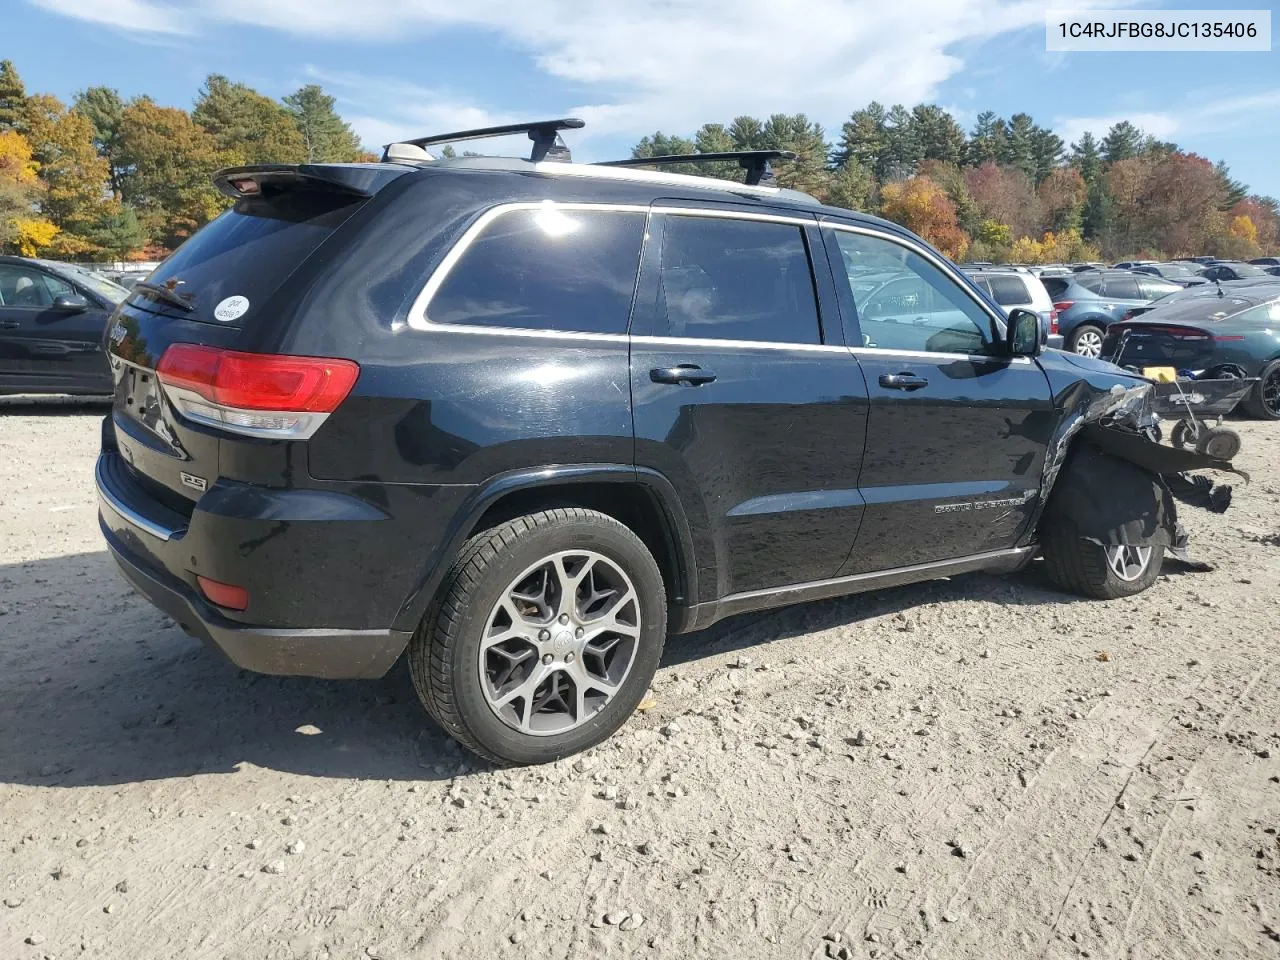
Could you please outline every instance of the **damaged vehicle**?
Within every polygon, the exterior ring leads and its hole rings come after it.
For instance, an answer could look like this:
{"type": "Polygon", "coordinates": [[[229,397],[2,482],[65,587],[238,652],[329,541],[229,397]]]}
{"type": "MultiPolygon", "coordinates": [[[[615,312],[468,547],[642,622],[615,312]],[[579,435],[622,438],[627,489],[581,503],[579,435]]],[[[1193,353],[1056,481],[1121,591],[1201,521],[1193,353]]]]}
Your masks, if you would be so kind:
{"type": "Polygon", "coordinates": [[[1166,554],[1186,549],[1175,501],[1221,509],[1230,495],[1184,474],[1229,463],[1159,444],[1148,381],[1099,360],[1041,350],[1040,317],[1016,308],[1006,318],[950,261],[903,227],[774,186],[768,165],[792,158],[778,151],[574,164],[558,134],[582,122],[565,120],[445,134],[390,145],[381,163],[268,165],[223,170],[214,181],[235,205],[191,238],[117,309],[107,339],[116,392],[96,469],[102,533],[127,580],[186,630],[249,671],[319,677],[378,678],[403,656],[425,709],[463,745],[499,763],[543,763],[592,746],[619,729],[647,692],[668,634],[695,631],[735,614],[977,571],[1013,572],[1043,554],[1045,571],[1063,589],[1106,600],[1150,587],[1166,554]],[[530,158],[432,158],[429,145],[525,131],[534,143],[530,158]],[[667,172],[709,159],[739,162],[744,183],[667,172]]]}

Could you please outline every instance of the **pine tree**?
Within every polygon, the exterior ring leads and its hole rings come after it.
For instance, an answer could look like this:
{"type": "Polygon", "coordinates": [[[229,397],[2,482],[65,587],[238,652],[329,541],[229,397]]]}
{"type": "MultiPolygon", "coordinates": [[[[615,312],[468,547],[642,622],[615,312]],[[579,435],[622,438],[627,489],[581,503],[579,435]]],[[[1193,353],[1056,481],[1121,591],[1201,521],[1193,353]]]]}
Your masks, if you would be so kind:
{"type": "Polygon", "coordinates": [[[1143,139],[1142,132],[1128,121],[1121,121],[1111,127],[1102,142],[1102,152],[1104,160],[1109,164],[1134,157],[1139,154],[1143,139]]]}
{"type": "Polygon", "coordinates": [[[987,162],[996,162],[1004,154],[1008,131],[1006,123],[992,111],[984,111],[978,115],[967,147],[967,166],[978,167],[987,162]]]}
{"type": "Polygon", "coordinates": [[[834,156],[836,164],[842,166],[851,162],[871,171],[879,169],[887,144],[886,116],[885,107],[873,100],[867,107],[853,112],[848,120],[843,124],[840,145],[834,156]]]}
{"type": "Polygon", "coordinates": [[[949,113],[935,105],[919,104],[912,109],[912,119],[921,145],[922,159],[935,160],[958,165],[965,157],[967,141],[964,131],[949,113]]]}
{"type": "Polygon", "coordinates": [[[120,157],[120,126],[126,105],[115,89],[103,86],[89,88],[75,95],[72,109],[88,118],[94,129],[94,145],[98,152],[108,162],[110,186],[115,196],[120,198],[123,173],[120,157]]]}
{"type": "Polygon", "coordinates": [[[886,117],[886,148],[876,172],[881,181],[900,181],[912,176],[924,155],[919,131],[910,112],[903,106],[899,104],[892,107],[886,117]]]}
{"type": "MultiPolygon", "coordinates": [[[[723,124],[715,123],[706,123],[698,130],[694,138],[696,151],[700,153],[716,153],[731,152],[738,149],[731,134],[723,124]]],[[[708,176],[742,181],[744,173],[739,164],[733,161],[714,161],[698,164],[687,172],[695,172],[708,176]]]]}
{"type": "Polygon", "coordinates": [[[0,132],[13,129],[23,132],[22,125],[25,109],[26,94],[24,84],[11,60],[0,61],[0,132]]]}
{"type": "Polygon", "coordinates": [[[363,153],[359,138],[335,110],[335,98],[326,94],[318,84],[310,84],[283,98],[286,111],[292,116],[305,145],[307,162],[353,162],[363,153]]]}
{"type": "Polygon", "coordinates": [[[750,150],[763,148],[763,126],[759,120],[750,116],[743,115],[735,118],[729,126],[729,132],[732,137],[737,150],[750,150]]]}
{"type": "Polygon", "coordinates": [[[1061,166],[1064,150],[1064,141],[1050,129],[1036,126],[1032,135],[1033,159],[1035,168],[1034,175],[1037,184],[1042,182],[1061,166]]]}
{"type": "Polygon", "coordinates": [[[1016,113],[1010,119],[1007,136],[999,160],[1002,164],[1014,167],[1034,180],[1037,168],[1035,139],[1037,128],[1031,116],[1025,113],[1016,113]]]}
{"type": "Polygon", "coordinates": [[[216,74],[210,74],[200,92],[190,118],[212,136],[218,149],[238,156],[241,163],[275,162],[280,163],[300,162],[306,158],[307,146],[292,117],[283,106],[245,85],[216,74]]]}
{"type": "Polygon", "coordinates": [[[1220,161],[1214,167],[1215,173],[1220,183],[1225,196],[1222,209],[1227,210],[1234,206],[1248,195],[1248,187],[1243,182],[1231,177],[1228,165],[1224,161],[1220,161]]]}
{"type": "Polygon", "coordinates": [[[1086,184],[1091,184],[1096,181],[1101,172],[1102,160],[1100,148],[1097,140],[1091,132],[1085,131],[1078,142],[1071,145],[1070,164],[1080,173],[1086,184]]]}

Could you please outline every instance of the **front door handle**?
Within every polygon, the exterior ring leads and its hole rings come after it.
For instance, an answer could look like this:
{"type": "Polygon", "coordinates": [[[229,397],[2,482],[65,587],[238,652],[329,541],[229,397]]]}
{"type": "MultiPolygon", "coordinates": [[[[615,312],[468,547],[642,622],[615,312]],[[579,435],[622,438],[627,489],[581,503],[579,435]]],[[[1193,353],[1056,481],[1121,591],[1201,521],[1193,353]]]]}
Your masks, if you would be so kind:
{"type": "Polygon", "coordinates": [[[0,329],[15,329],[20,326],[20,322],[13,320],[0,321],[0,329]]]}
{"type": "Polygon", "coordinates": [[[922,388],[928,385],[927,379],[908,372],[902,372],[895,374],[880,374],[879,383],[882,388],[897,389],[910,391],[922,388]]]}
{"type": "Polygon", "coordinates": [[[654,383],[700,385],[712,382],[716,379],[716,374],[693,364],[682,364],[676,366],[650,369],[650,378],[654,383]]]}

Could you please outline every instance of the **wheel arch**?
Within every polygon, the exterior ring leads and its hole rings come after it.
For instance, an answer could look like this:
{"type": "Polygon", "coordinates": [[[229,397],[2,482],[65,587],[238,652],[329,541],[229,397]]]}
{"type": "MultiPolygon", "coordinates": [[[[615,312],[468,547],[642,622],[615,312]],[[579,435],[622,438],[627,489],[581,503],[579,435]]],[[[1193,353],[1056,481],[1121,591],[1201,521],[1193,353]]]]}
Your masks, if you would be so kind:
{"type": "Polygon", "coordinates": [[[673,632],[678,632],[698,595],[698,571],[689,521],[673,485],[658,471],[621,464],[589,464],[524,469],[499,475],[478,487],[455,516],[434,554],[428,559],[415,591],[406,599],[395,621],[399,629],[414,630],[427,611],[459,549],[471,537],[517,516],[553,507],[575,506],[596,510],[618,520],[638,535],[655,558],[667,587],[669,615],[673,632]]]}

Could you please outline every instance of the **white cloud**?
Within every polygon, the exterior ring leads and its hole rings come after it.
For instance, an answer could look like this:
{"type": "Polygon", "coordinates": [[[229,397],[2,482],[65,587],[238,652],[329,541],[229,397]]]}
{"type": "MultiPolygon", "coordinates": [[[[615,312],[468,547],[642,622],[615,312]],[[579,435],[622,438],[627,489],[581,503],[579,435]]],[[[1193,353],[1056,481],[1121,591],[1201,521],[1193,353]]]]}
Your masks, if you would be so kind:
{"type": "MultiPolygon", "coordinates": [[[[658,129],[687,132],[711,118],[805,111],[830,127],[840,124],[849,108],[872,100],[911,103],[932,99],[941,83],[964,68],[956,50],[1016,30],[1042,26],[1046,2],[1032,0],[809,0],[801,7],[774,0],[400,0],[171,0],[168,8],[149,0],[34,0],[60,12],[101,22],[112,11],[134,14],[134,29],[173,29],[179,6],[191,21],[208,25],[256,26],[295,35],[369,42],[402,41],[451,27],[479,30],[495,38],[495,56],[504,48],[521,50],[545,73],[599,93],[565,110],[587,118],[591,135],[632,136],[658,129]]],[[[352,113],[363,136],[376,142],[402,123],[453,117],[488,117],[503,113],[497,104],[474,104],[444,91],[440,102],[421,108],[402,107],[390,96],[352,113]]],[[[1113,0],[1077,0],[1079,5],[1111,4],[1113,0]]],[[[513,90],[506,107],[519,100],[521,91],[513,90]]]]}
{"type": "Polygon", "coordinates": [[[1157,112],[1126,112],[1109,115],[1057,118],[1053,125],[1056,132],[1069,144],[1076,141],[1085,131],[1092,131],[1097,138],[1103,137],[1111,126],[1126,120],[1144,132],[1163,140],[1172,139],[1182,128],[1182,118],[1171,113],[1157,112]]]}
{"type": "Polygon", "coordinates": [[[1280,110],[1280,90],[1269,90],[1258,93],[1247,93],[1237,90],[1203,90],[1192,94],[1185,106],[1160,111],[1119,113],[1107,115],[1057,118],[1053,125],[1057,133],[1069,143],[1076,141],[1087,129],[1100,138],[1114,124],[1126,119],[1145,133],[1163,140],[1172,140],[1179,136],[1189,137],[1221,132],[1261,122],[1264,117],[1272,123],[1271,115],[1280,110]]]}
{"type": "Polygon", "coordinates": [[[169,35],[185,35],[193,32],[200,19],[174,7],[145,0],[29,0],[35,5],[63,15],[91,22],[135,32],[169,35]]]}

